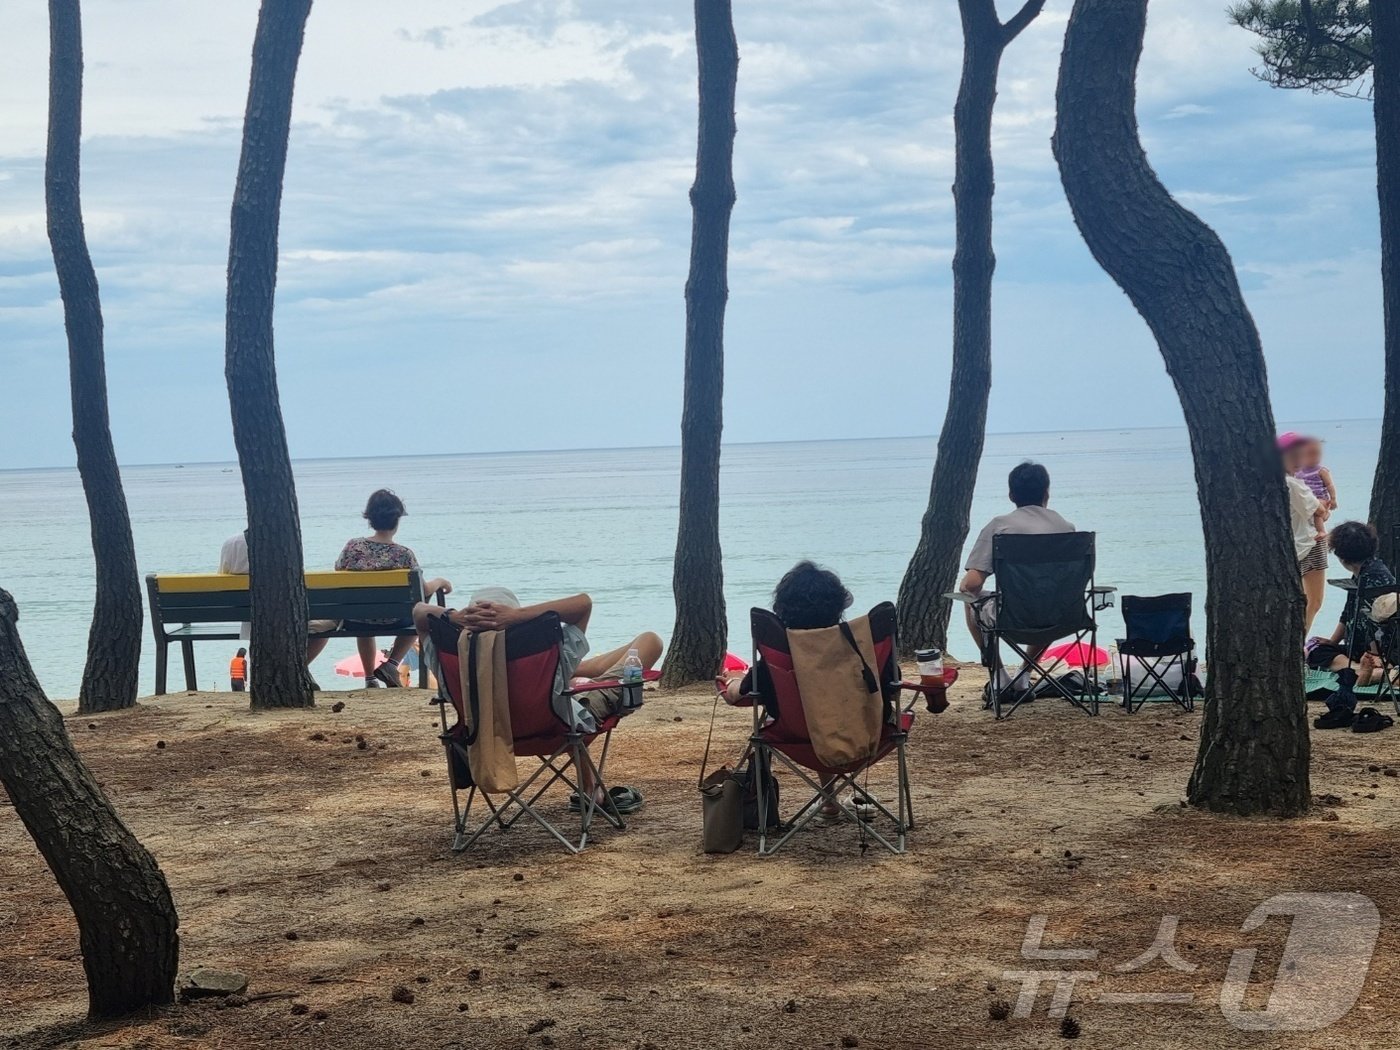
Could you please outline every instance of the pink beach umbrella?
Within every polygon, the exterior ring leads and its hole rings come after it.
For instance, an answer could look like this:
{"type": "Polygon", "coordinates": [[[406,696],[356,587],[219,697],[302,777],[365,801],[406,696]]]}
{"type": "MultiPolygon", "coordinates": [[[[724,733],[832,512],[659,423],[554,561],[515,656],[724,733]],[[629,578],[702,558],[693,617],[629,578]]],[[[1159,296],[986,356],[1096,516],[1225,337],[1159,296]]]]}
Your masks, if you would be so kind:
{"type": "MultiPolygon", "coordinates": [[[[342,677],[361,678],[367,677],[359,655],[353,655],[338,662],[335,666],[335,674],[342,677]]],[[[376,667],[383,663],[386,657],[381,653],[377,653],[376,667]]]]}
{"type": "Polygon", "coordinates": [[[1091,662],[1099,667],[1110,663],[1110,655],[1107,650],[1081,642],[1066,642],[1053,646],[1046,650],[1043,656],[1043,662],[1054,661],[1061,661],[1068,666],[1075,667],[1087,666],[1091,662]]]}

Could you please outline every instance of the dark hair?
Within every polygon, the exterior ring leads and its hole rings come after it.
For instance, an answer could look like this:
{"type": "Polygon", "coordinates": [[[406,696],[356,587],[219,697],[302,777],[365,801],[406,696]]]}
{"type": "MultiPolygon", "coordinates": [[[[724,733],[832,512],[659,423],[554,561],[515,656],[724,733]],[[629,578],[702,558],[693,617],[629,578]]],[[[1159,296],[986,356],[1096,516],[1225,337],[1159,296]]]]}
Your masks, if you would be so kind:
{"type": "Polygon", "coordinates": [[[1012,469],[1008,477],[1009,495],[1017,507],[1038,506],[1045,504],[1049,493],[1050,479],[1047,469],[1042,465],[1029,461],[1024,461],[1012,469]]]}
{"type": "Polygon", "coordinates": [[[376,531],[387,531],[396,528],[402,516],[407,513],[402,501],[396,494],[387,489],[381,489],[374,492],[369,498],[364,511],[363,516],[376,531]]]}
{"type": "Polygon", "coordinates": [[[1376,556],[1379,544],[1377,532],[1373,526],[1357,521],[1349,521],[1341,524],[1331,531],[1328,540],[1329,548],[1344,564],[1359,565],[1364,564],[1376,556]]]}
{"type": "Polygon", "coordinates": [[[240,647],[237,651],[236,655],[239,657],[246,657],[247,653],[247,649],[240,647]]]}
{"type": "Polygon", "coordinates": [[[785,574],[776,586],[773,597],[773,611],[788,629],[813,629],[833,626],[840,622],[843,612],[852,605],[853,598],[834,572],[820,567],[808,560],[800,562],[785,574]]]}

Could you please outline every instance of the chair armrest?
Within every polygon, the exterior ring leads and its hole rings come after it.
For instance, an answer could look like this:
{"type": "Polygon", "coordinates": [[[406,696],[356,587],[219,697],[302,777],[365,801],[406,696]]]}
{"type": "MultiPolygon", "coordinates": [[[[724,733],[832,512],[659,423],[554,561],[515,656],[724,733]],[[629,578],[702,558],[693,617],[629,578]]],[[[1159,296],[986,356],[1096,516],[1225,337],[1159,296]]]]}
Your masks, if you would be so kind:
{"type": "Polygon", "coordinates": [[[950,667],[944,669],[944,681],[942,685],[925,686],[923,683],[906,680],[901,680],[898,684],[901,689],[923,694],[945,690],[959,679],[959,669],[950,667]]]}
{"type": "Polygon", "coordinates": [[[442,589],[438,589],[434,594],[435,599],[439,607],[446,608],[446,592],[442,589]]]}
{"type": "MultiPolygon", "coordinates": [[[[607,679],[605,680],[591,680],[586,683],[566,689],[563,695],[572,696],[610,689],[625,687],[621,679],[607,679]]],[[[658,681],[661,676],[660,671],[648,670],[643,672],[643,683],[658,681]]]]}
{"type": "Polygon", "coordinates": [[[963,603],[969,605],[974,605],[986,595],[973,595],[966,592],[958,591],[944,593],[942,597],[946,599],[963,603]]]}
{"type": "Polygon", "coordinates": [[[740,696],[735,700],[731,702],[721,694],[724,701],[728,706],[739,708],[749,708],[757,706],[761,706],[761,696],[757,693],[750,692],[740,696]]]}

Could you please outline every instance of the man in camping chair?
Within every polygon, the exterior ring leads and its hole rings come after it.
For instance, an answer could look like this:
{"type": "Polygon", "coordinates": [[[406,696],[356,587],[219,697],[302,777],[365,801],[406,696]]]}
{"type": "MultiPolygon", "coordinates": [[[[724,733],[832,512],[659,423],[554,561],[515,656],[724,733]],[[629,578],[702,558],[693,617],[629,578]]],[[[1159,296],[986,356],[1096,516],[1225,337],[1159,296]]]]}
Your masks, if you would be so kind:
{"type": "MultiPolygon", "coordinates": [[[[1033,535],[1073,533],[1076,526],[1049,507],[1050,477],[1045,466],[1025,460],[1012,469],[1008,477],[1008,494],[1015,507],[1012,512],[994,517],[980,532],[968,557],[965,575],[959,585],[959,592],[974,599],[982,598],[987,581],[993,574],[993,548],[995,536],[1004,534],[1033,535]]],[[[994,606],[990,603],[978,604],[974,601],[967,604],[966,612],[968,629],[980,652],[986,652],[984,629],[994,626],[994,606]]],[[[1024,691],[1030,668],[1023,668],[1014,681],[1002,670],[1003,679],[995,687],[1012,696],[1024,691]]],[[[1038,659],[1042,649],[1033,653],[1033,658],[1038,659]]]]}
{"type": "MultiPolygon", "coordinates": [[[[562,622],[562,641],[554,688],[555,697],[567,699],[572,684],[579,679],[609,681],[621,678],[625,658],[634,649],[647,672],[661,659],[663,640],[654,632],[645,632],[619,648],[589,657],[586,633],[593,608],[592,598],[584,593],[524,607],[513,592],[503,587],[490,587],[474,592],[466,609],[448,609],[422,602],[414,609],[414,619],[421,636],[429,636],[429,618],[441,616],[469,632],[501,631],[554,612],[562,622]]],[[[592,769],[586,765],[579,769],[583,790],[594,792],[597,805],[616,815],[627,815],[641,808],[644,799],[637,789],[618,785],[611,788],[606,798],[594,781],[592,769]]],[[[623,689],[613,688],[580,693],[580,702],[600,724],[623,707],[623,689]]],[[[577,810],[582,802],[575,797],[570,805],[577,810]]]]}

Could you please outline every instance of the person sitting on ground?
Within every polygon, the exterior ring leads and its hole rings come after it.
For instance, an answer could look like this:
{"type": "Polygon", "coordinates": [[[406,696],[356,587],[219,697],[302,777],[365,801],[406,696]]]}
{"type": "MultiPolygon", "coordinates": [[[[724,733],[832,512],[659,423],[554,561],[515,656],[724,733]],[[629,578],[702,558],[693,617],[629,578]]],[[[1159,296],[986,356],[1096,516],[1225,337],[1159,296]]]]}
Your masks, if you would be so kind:
{"type": "MultiPolygon", "coordinates": [[[[399,569],[421,570],[415,554],[411,549],[394,541],[400,521],[407,512],[402,500],[390,490],[380,489],[371,494],[362,515],[374,531],[367,537],[357,537],[346,543],[335,563],[336,571],[375,571],[399,569]]],[[[395,689],[401,686],[399,663],[415,642],[413,635],[396,635],[385,659],[380,663],[376,637],[369,635],[357,637],[356,641],[368,687],[387,686],[395,689]]],[[[346,630],[383,628],[392,633],[413,626],[413,619],[383,620],[348,621],[341,626],[346,630]]],[[[435,578],[423,582],[424,594],[451,593],[451,583],[445,579],[435,578]]]]}
{"type": "MultiPolygon", "coordinates": [[[[553,688],[557,708],[572,700],[565,694],[578,681],[608,681],[620,679],[627,654],[635,649],[644,669],[651,669],[659,662],[665,645],[657,633],[646,631],[618,648],[588,657],[590,646],[586,635],[593,608],[592,598],[584,593],[523,607],[513,591],[495,585],[473,592],[466,609],[448,609],[424,602],[415,606],[413,619],[421,637],[427,637],[430,617],[443,617],[467,631],[502,631],[552,612],[562,621],[561,655],[553,688]]],[[[644,798],[634,787],[614,786],[606,798],[594,781],[591,769],[579,769],[583,789],[594,792],[596,802],[623,816],[641,808],[644,798]]],[[[623,690],[620,686],[581,694],[578,699],[598,723],[623,711],[623,690]]]]}
{"type": "MultiPolygon", "coordinates": [[[[1057,512],[1049,508],[1050,477],[1045,466],[1025,460],[1012,469],[1008,477],[1008,494],[1015,507],[1014,511],[992,518],[980,532],[968,556],[959,590],[974,597],[982,596],[987,580],[993,575],[993,540],[996,535],[1049,535],[1075,532],[1075,526],[1057,512]]],[[[968,630],[986,660],[986,641],[983,629],[993,627],[994,609],[989,601],[980,607],[969,604],[966,610],[968,630]]],[[[1024,691],[1030,668],[1023,668],[1013,679],[1003,670],[1005,679],[997,685],[1001,690],[1024,691]]],[[[1042,648],[1029,650],[1030,657],[1038,661],[1042,648]]]]}
{"type": "Polygon", "coordinates": [[[1361,592],[1367,589],[1393,585],[1396,577],[1377,555],[1379,544],[1376,530],[1368,524],[1350,521],[1337,526],[1327,539],[1332,551],[1352,575],[1356,586],[1348,595],[1341,618],[1331,637],[1316,644],[1307,652],[1308,667],[1335,671],[1339,687],[1327,701],[1328,711],[1313,721],[1316,729],[1346,728],[1354,723],[1357,700],[1353,687],[1370,685],[1382,665],[1376,650],[1376,627],[1362,611],[1361,592]]]}
{"type": "MultiPolygon", "coordinates": [[[[218,572],[222,574],[249,575],[249,560],[246,529],[227,539],[221,546],[218,572]]],[[[308,640],[305,661],[308,668],[330,641],[329,634],[339,628],[340,621],[325,619],[308,621],[308,640]]],[[[250,639],[250,624],[245,622],[240,627],[240,639],[250,639]]],[[[320,686],[313,678],[312,683],[315,690],[320,691],[320,686]]]]}
{"type": "MultiPolygon", "coordinates": [[[[804,559],[791,569],[777,582],[772,599],[772,611],[787,630],[811,630],[833,627],[840,623],[853,602],[853,597],[837,574],[804,559]]],[[[721,676],[717,683],[727,704],[736,705],[757,693],[762,699],[767,717],[773,721],[779,716],[776,704],[771,700],[772,692],[760,678],[768,672],[761,662],[742,676],[721,676]]],[[[840,808],[837,798],[827,791],[821,807],[821,815],[828,820],[839,815],[840,808]]],[[[823,780],[823,789],[829,788],[832,778],[823,780]]]]}

